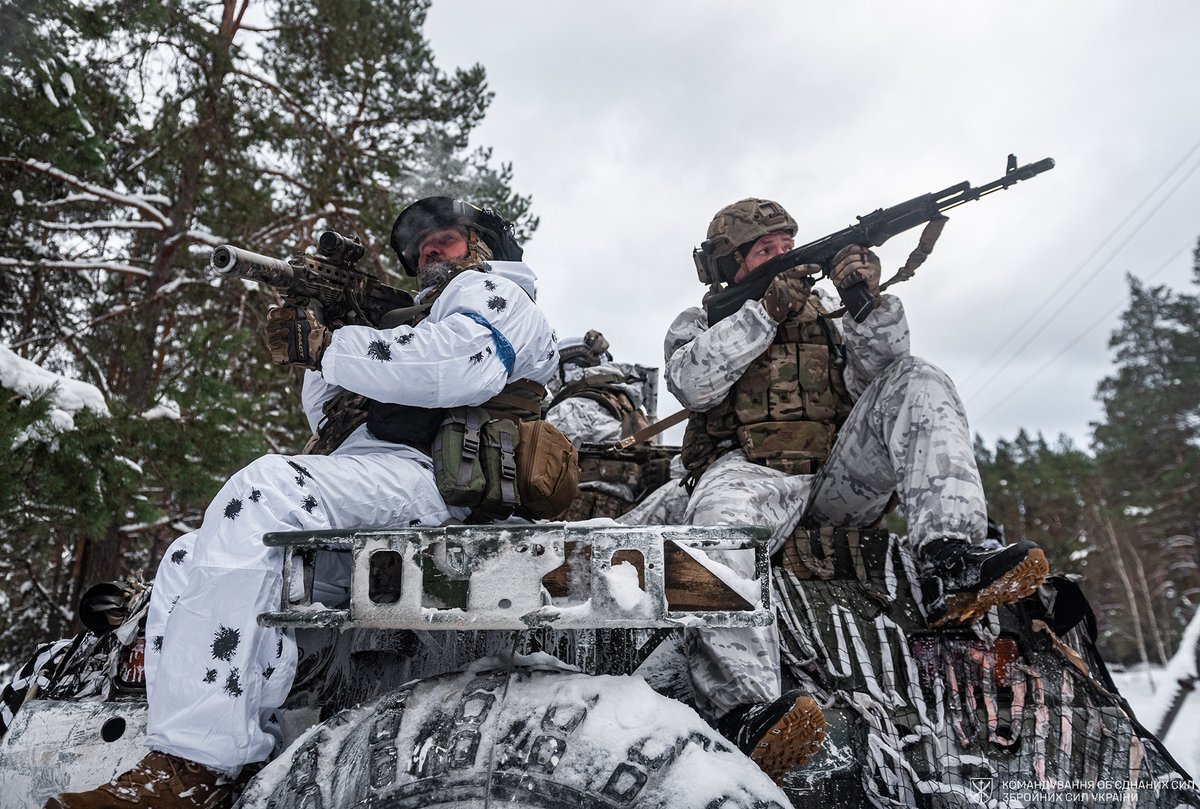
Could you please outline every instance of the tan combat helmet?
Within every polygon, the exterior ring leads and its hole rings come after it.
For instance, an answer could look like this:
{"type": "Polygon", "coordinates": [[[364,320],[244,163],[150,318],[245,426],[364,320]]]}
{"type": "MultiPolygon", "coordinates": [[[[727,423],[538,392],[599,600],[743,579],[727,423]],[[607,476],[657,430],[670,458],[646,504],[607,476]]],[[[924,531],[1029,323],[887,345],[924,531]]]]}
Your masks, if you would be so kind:
{"type": "Polygon", "coordinates": [[[693,252],[700,281],[707,284],[730,283],[738,269],[738,249],[752,244],[763,236],[778,232],[785,232],[794,237],[798,229],[796,222],[781,205],[773,201],[755,198],[747,198],[722,208],[714,217],[709,225],[706,241],[693,252]]]}

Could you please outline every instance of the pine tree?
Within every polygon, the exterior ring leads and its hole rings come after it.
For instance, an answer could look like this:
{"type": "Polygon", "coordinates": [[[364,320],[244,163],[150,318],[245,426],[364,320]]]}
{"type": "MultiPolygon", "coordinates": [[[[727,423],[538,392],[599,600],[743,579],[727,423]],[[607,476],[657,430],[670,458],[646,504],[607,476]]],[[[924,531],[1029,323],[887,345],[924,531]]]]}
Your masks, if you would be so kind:
{"type": "MultiPolygon", "coordinates": [[[[309,247],[318,231],[329,228],[360,236],[368,251],[361,264],[401,287],[386,245],[392,219],[404,205],[428,193],[450,193],[502,209],[527,237],[536,226],[528,199],[511,190],[511,167],[492,168],[492,152],[467,146],[491,99],[482,66],[446,73],[438,69],[422,32],[428,0],[274,0],[252,20],[246,3],[185,0],[125,0],[85,4],[57,0],[26,9],[8,3],[0,12],[0,29],[7,45],[0,68],[7,82],[0,92],[0,174],[16,194],[0,201],[0,292],[6,300],[0,342],[49,369],[87,381],[104,392],[111,414],[94,425],[109,434],[112,446],[93,445],[98,465],[120,456],[138,485],[110,487],[103,498],[58,504],[75,515],[59,530],[57,571],[71,570],[60,604],[70,602],[84,585],[132,573],[152,573],[159,553],[179,532],[196,526],[207,502],[225,477],[263,451],[297,452],[309,429],[297,411],[299,375],[270,365],[260,333],[266,309],[277,296],[240,281],[213,277],[206,265],[211,248],[225,241],[280,257],[309,247]]],[[[20,497],[0,503],[0,531],[7,542],[22,543],[36,521],[20,497]]],[[[4,570],[3,586],[10,593],[39,584],[40,571],[4,570]]],[[[37,475],[14,461],[3,471],[37,475]]],[[[63,435],[63,447],[83,437],[63,435]]]]}
{"type": "MultiPolygon", "coordinates": [[[[1130,276],[1130,304],[1109,343],[1116,353],[1116,371],[1099,384],[1097,396],[1104,408],[1105,420],[1094,426],[1093,448],[1105,482],[1106,514],[1125,546],[1143,562],[1146,593],[1153,603],[1169,649],[1174,646],[1200,600],[1200,546],[1197,542],[1200,512],[1200,378],[1195,371],[1200,354],[1200,295],[1177,293],[1164,286],[1149,287],[1130,276]]],[[[1200,250],[1196,251],[1193,284],[1200,284],[1200,250]]]]}

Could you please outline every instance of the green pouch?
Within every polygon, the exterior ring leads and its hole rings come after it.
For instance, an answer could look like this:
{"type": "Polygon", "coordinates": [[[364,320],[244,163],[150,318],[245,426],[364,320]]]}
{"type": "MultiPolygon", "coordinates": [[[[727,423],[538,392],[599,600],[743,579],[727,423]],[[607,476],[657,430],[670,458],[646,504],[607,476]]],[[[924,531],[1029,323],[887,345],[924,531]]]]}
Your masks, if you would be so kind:
{"type": "Polygon", "coordinates": [[[490,417],[485,410],[475,407],[458,407],[449,409],[434,438],[431,451],[437,487],[447,505],[469,507],[477,506],[483,499],[488,487],[482,457],[484,427],[490,417]]]}
{"type": "Polygon", "coordinates": [[[520,504],[517,482],[516,448],[519,442],[519,429],[516,423],[508,419],[492,419],[483,424],[481,458],[485,483],[483,496],[475,511],[497,518],[507,518],[520,504]]]}

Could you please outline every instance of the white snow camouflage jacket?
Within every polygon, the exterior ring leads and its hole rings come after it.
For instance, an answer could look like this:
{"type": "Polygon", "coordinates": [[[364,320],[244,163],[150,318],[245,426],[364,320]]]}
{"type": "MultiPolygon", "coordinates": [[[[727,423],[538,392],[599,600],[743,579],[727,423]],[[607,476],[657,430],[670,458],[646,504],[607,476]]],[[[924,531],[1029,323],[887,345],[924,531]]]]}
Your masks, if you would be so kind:
{"type": "Polygon", "coordinates": [[[382,402],[432,408],[481,404],[500,392],[511,380],[528,379],[545,385],[557,372],[558,357],[554,332],[545,316],[534,301],[536,276],[525,263],[492,261],[491,272],[466,271],[453,278],[434,303],[427,317],[416,325],[382,330],[364,326],[345,326],[336,330],[322,358],[322,371],[306,373],[301,402],[314,430],[322,417],[321,405],[343,388],[382,402]]]}

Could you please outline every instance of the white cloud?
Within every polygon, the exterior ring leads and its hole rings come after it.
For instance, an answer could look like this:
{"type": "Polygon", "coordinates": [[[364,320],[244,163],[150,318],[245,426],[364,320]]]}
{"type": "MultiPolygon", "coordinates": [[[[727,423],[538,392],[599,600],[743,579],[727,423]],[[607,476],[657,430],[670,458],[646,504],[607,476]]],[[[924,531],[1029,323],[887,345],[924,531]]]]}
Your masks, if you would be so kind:
{"type": "MultiPolygon", "coordinates": [[[[1194,110],[1200,106],[1200,52],[1194,46],[1200,7],[1183,0],[1138,5],[1130,0],[1067,0],[1052,4],[973,3],[765,2],[753,4],[684,0],[582,4],[535,0],[499,7],[479,0],[435,0],[426,30],[442,69],[481,62],[497,97],[474,142],[494,146],[497,160],[514,162],[516,189],[532,195],[543,225],[527,246],[527,258],[540,274],[541,301],[563,336],[598,328],[608,336],[618,359],[661,367],[661,339],[675,314],[701,299],[689,255],[717,208],[749,195],[778,198],[801,223],[801,242],[847,225],[859,214],[964,180],[980,183],[1000,175],[1010,151],[1026,162],[1052,155],[1056,170],[954,212],[938,248],[913,281],[897,288],[909,312],[915,352],[945,367],[959,381],[974,428],[991,441],[1025,429],[1087,441],[1088,422],[1100,417],[1093,396],[1096,382],[1112,367],[1106,341],[1125,302],[1125,272],[1184,290],[1191,275],[1187,244],[1200,234],[1200,176],[1191,175],[1155,214],[1134,207],[1165,179],[1152,207],[1200,158],[1171,173],[1200,137],[1194,110]],[[1074,274],[1031,325],[1017,328],[1074,274]],[[1044,326],[1043,332],[1015,357],[1027,334],[1044,326]]],[[[900,265],[915,242],[916,232],[897,238],[880,251],[887,269],[900,265]]],[[[664,394],[660,414],[672,412],[676,403],[664,394]]]]}

